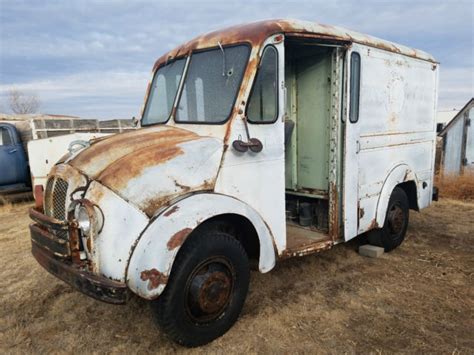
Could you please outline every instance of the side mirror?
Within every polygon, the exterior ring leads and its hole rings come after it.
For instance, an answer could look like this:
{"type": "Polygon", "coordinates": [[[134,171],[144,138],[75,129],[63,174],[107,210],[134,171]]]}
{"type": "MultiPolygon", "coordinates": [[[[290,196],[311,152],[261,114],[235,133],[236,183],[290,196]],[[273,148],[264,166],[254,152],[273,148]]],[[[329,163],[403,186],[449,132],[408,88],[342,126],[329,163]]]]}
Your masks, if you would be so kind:
{"type": "Polygon", "coordinates": [[[263,144],[262,143],[259,139],[255,138],[250,138],[248,142],[245,142],[239,139],[240,140],[234,140],[232,144],[233,148],[239,152],[245,152],[249,150],[249,148],[252,152],[256,153],[261,152],[263,148],[263,144]]]}
{"type": "Polygon", "coordinates": [[[238,140],[233,141],[232,145],[235,150],[239,152],[246,152],[250,149],[252,152],[257,153],[261,152],[263,148],[263,144],[262,143],[259,139],[255,138],[250,138],[250,136],[247,121],[247,117],[243,115],[242,119],[244,123],[245,128],[247,137],[247,142],[243,141],[240,136],[238,140]]]}

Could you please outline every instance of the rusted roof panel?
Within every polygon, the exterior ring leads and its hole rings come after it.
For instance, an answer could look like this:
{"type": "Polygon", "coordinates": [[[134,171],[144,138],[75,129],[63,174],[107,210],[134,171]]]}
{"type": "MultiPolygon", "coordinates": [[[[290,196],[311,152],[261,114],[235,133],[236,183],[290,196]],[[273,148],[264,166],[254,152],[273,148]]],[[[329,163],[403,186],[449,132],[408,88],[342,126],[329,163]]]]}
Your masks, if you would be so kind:
{"type": "Polygon", "coordinates": [[[358,43],[373,47],[436,63],[436,60],[428,53],[364,34],[348,30],[344,28],[316,23],[312,22],[289,19],[277,19],[273,20],[267,20],[233,26],[201,35],[178,47],[159,58],[155,64],[155,67],[166,61],[167,58],[172,58],[189,53],[191,50],[213,47],[217,46],[219,41],[222,44],[230,44],[240,42],[249,42],[253,44],[259,44],[268,37],[275,34],[281,33],[304,34],[322,38],[358,43]]]}

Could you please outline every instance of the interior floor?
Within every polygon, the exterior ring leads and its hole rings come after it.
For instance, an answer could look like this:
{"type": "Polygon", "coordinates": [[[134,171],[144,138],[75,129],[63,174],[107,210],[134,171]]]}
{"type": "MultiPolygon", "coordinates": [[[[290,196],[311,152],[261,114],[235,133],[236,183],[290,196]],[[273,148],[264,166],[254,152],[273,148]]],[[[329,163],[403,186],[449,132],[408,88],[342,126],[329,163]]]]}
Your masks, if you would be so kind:
{"type": "Polygon", "coordinates": [[[292,223],[287,223],[287,244],[284,256],[288,257],[293,256],[301,256],[313,253],[317,251],[330,248],[333,244],[331,238],[326,234],[322,232],[314,230],[308,230],[308,229],[292,223]]]}

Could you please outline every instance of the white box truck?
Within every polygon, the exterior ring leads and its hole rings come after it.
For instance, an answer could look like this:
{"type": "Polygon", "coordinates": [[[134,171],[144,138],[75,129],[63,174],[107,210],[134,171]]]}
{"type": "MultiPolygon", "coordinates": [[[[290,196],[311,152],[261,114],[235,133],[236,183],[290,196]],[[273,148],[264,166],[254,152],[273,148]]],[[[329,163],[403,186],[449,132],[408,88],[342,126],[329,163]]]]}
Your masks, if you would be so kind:
{"type": "Polygon", "coordinates": [[[125,303],[132,294],[152,301],[158,322],[172,339],[185,346],[197,346],[208,342],[225,333],[239,317],[249,286],[249,261],[254,260],[260,272],[269,272],[280,259],[319,252],[368,232],[370,242],[390,251],[401,244],[407,231],[410,210],[421,210],[432,203],[436,129],[435,119],[439,65],[432,56],[421,51],[336,27],[294,20],[271,20],[228,28],[202,35],[163,55],[154,65],[152,79],[147,90],[140,129],[97,141],[60,161],[50,172],[44,196],[44,206],[30,210],[33,255],[47,270],[90,296],[110,303],[125,303]]]}

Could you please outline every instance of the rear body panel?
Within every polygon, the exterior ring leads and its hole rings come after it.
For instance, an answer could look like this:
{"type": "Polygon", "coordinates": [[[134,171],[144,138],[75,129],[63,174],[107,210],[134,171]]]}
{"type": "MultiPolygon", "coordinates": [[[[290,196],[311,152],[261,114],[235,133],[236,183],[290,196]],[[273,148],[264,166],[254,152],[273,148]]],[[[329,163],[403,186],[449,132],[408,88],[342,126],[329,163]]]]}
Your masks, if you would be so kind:
{"type": "Polygon", "coordinates": [[[384,208],[393,189],[397,184],[410,181],[416,184],[418,209],[422,209],[430,204],[433,190],[434,158],[436,139],[436,122],[435,118],[437,95],[438,66],[432,63],[365,46],[354,44],[349,53],[358,52],[361,57],[361,70],[359,116],[358,122],[354,123],[349,122],[348,112],[346,111],[345,124],[346,128],[345,143],[344,217],[345,221],[345,241],[366,231],[383,225],[385,216],[384,208]],[[402,178],[391,179],[391,174],[397,175],[400,169],[403,170],[402,178]]]}

